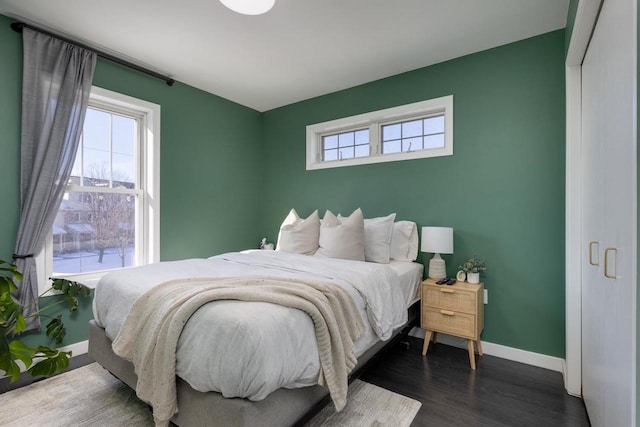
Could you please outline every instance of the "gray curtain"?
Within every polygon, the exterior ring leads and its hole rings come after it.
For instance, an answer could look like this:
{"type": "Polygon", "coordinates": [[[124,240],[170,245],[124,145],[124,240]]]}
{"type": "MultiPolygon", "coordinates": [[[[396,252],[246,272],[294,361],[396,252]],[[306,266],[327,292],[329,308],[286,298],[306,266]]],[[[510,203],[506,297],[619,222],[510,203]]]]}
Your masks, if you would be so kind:
{"type": "MultiPolygon", "coordinates": [[[[24,276],[18,292],[18,297],[27,314],[38,308],[38,285],[34,257],[42,248],[48,234],[51,230],[72,170],[87,107],[96,61],[96,54],[68,43],[24,27],[23,32],[24,60],[23,77],[21,151],[21,210],[14,259],[19,270],[24,276]]],[[[41,320],[37,317],[28,320],[27,330],[39,329],[41,320]]]]}

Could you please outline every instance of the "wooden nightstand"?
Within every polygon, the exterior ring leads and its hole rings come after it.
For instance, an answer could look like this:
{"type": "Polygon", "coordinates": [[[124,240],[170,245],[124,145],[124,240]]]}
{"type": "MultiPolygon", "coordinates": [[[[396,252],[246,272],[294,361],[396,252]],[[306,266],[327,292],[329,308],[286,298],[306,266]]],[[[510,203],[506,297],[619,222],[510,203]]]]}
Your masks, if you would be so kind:
{"type": "Polygon", "coordinates": [[[433,279],[428,279],[422,282],[421,320],[421,326],[425,331],[425,339],[422,354],[426,355],[432,335],[435,343],[438,333],[443,333],[467,339],[467,343],[471,368],[475,370],[476,366],[473,343],[476,342],[478,353],[482,357],[482,350],[480,337],[484,324],[483,283],[471,284],[464,282],[457,282],[453,285],[437,285],[433,279]]]}

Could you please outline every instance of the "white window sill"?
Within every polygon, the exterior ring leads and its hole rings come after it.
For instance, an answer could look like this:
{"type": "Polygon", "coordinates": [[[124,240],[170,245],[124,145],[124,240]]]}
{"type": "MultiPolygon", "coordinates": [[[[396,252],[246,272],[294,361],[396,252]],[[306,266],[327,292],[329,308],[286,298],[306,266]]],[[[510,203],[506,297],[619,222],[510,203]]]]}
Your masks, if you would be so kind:
{"type": "Polygon", "coordinates": [[[122,270],[123,269],[112,269],[112,270],[93,272],[88,273],[70,274],[58,274],[53,276],[53,278],[57,278],[64,279],[77,282],[91,289],[95,289],[98,283],[103,276],[110,272],[122,270]]]}

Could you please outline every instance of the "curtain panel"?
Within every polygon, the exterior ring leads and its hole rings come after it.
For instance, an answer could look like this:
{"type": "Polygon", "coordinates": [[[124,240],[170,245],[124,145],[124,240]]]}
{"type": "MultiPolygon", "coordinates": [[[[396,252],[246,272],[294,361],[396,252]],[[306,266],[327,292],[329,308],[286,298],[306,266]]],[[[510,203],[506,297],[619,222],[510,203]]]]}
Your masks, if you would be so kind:
{"type": "MultiPolygon", "coordinates": [[[[19,301],[25,308],[25,313],[32,313],[38,306],[38,284],[34,256],[43,248],[47,235],[51,230],[72,170],[87,107],[96,61],[96,53],[24,27],[23,32],[24,57],[23,62],[22,125],[21,136],[21,208],[14,260],[19,270],[24,276],[18,292],[19,301]]],[[[38,316],[28,319],[27,330],[39,329],[40,321],[38,316]]]]}

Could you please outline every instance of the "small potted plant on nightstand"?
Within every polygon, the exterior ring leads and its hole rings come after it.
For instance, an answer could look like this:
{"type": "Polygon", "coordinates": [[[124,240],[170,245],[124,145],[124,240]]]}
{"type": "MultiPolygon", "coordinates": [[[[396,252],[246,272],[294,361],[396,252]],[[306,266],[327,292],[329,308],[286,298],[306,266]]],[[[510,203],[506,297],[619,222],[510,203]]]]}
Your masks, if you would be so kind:
{"type": "Polygon", "coordinates": [[[486,271],[486,265],[485,261],[477,257],[472,257],[463,263],[459,268],[466,273],[467,282],[472,283],[479,283],[479,277],[480,273],[486,271]]]}

